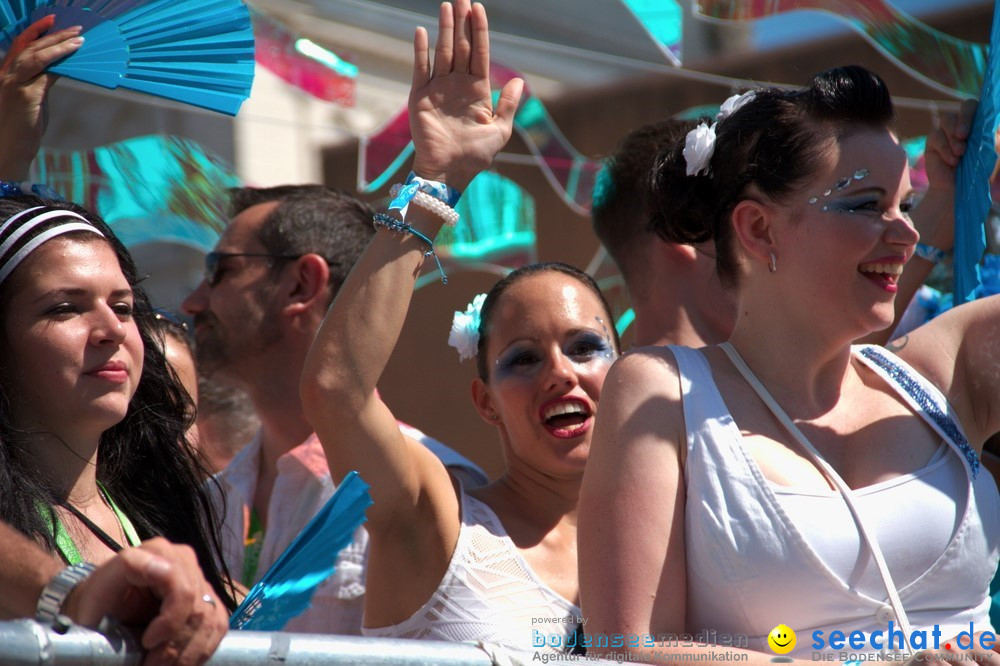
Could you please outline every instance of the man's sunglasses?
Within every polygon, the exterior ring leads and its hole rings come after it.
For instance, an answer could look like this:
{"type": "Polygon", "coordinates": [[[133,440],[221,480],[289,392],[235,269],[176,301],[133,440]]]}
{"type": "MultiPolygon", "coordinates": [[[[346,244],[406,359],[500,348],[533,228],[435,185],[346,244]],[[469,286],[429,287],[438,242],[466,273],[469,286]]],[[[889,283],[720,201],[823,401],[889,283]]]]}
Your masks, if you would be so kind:
{"type": "Polygon", "coordinates": [[[236,253],[214,252],[208,253],[205,257],[205,267],[204,278],[207,284],[212,287],[216,286],[220,279],[220,269],[222,260],[234,257],[263,258],[274,260],[290,260],[297,259],[302,255],[279,255],[263,253],[236,253]]]}

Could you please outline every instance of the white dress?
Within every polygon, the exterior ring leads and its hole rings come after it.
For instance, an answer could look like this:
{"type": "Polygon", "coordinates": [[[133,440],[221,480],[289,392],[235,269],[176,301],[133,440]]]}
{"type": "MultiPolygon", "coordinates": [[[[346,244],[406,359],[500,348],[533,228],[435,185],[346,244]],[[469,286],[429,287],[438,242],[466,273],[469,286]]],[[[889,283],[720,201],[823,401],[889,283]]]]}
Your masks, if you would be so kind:
{"type": "MultiPolygon", "coordinates": [[[[767,480],[741,440],[742,436],[715,384],[709,365],[701,351],[671,346],[679,370],[688,440],[685,470],[688,629],[697,635],[715,631],[717,637],[745,637],[749,648],[767,652],[766,635],[779,624],[789,625],[797,634],[796,648],[789,657],[811,658],[814,651],[839,653],[828,642],[831,631],[862,631],[869,646],[871,633],[898,627],[876,567],[841,497],[834,493],[803,493],[778,487],[767,480]],[[821,650],[815,650],[814,631],[825,640],[821,650]]],[[[937,624],[943,640],[968,630],[971,622],[977,631],[989,630],[989,584],[997,567],[1000,518],[997,488],[990,474],[983,469],[939,391],[899,359],[881,347],[855,347],[854,354],[879,375],[947,442],[923,469],[856,491],[860,511],[881,546],[913,630],[931,631],[937,624]]]]}
{"type": "Polygon", "coordinates": [[[555,643],[564,646],[570,641],[580,620],[580,609],[553,590],[536,575],[520,554],[494,512],[485,504],[460,490],[462,524],[454,553],[439,586],[425,604],[407,620],[395,625],[376,628],[363,627],[362,633],[367,636],[454,641],[486,642],[519,649],[562,652],[561,648],[537,646],[539,635],[562,635],[555,643]]]}

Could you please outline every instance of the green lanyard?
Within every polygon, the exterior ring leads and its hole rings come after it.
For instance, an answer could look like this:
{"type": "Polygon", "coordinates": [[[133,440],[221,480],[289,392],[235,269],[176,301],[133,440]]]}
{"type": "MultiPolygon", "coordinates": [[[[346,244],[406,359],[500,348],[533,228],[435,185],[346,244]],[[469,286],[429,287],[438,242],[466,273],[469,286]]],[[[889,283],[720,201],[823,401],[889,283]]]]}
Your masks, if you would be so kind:
{"type": "MultiPolygon", "coordinates": [[[[57,549],[66,563],[72,565],[80,563],[84,561],[62,521],[52,508],[39,503],[38,509],[49,530],[53,534],[57,549]]],[[[131,522],[113,501],[103,484],[98,483],[99,490],[114,513],[123,531],[130,546],[138,546],[141,542],[131,522]]]]}

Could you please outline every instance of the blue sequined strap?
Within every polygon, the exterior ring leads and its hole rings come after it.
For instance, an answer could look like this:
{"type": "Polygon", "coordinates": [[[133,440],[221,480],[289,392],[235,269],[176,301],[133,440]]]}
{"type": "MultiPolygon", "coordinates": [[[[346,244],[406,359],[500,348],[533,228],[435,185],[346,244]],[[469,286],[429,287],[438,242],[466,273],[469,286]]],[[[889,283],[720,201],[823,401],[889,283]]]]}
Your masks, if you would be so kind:
{"type": "Polygon", "coordinates": [[[899,388],[900,392],[921,415],[944,437],[952,442],[960,451],[968,464],[973,481],[980,471],[980,461],[976,452],[971,446],[951,412],[943,395],[893,354],[884,348],[873,346],[866,346],[861,349],[860,355],[891,384],[899,388]]]}

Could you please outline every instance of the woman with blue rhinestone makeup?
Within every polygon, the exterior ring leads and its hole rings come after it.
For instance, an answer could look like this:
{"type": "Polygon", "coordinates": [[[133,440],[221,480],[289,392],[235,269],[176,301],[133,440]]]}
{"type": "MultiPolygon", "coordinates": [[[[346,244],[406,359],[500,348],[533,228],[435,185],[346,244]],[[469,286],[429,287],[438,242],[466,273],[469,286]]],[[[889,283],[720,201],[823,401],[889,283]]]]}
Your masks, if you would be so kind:
{"type": "MultiPolygon", "coordinates": [[[[959,307],[886,348],[851,343],[892,323],[901,270],[914,256],[919,237],[908,216],[913,197],[905,152],[892,132],[893,104],[880,77],[860,67],[843,67],[817,75],[804,90],[761,89],[728,99],[714,125],[702,125],[660,159],[654,179],[655,230],[669,242],[715,242],[719,277],[738,294],[738,320],[728,343],[696,349],[670,346],[636,350],[616,363],[608,376],[580,498],[580,590],[589,634],[651,636],[637,651],[663,659],[679,649],[663,635],[711,636],[715,647],[680,647],[691,659],[773,662],[768,636],[783,625],[799,635],[797,643],[781,652],[781,660],[847,659],[839,654],[893,652],[887,658],[911,658],[916,651],[959,652],[958,633],[990,631],[988,586],[999,561],[1000,509],[995,483],[978,461],[984,440],[1000,429],[1000,300],[992,298],[959,307]],[[919,639],[938,631],[939,645],[919,639]],[[893,629],[906,640],[885,641],[893,629]],[[835,637],[851,636],[850,647],[835,637]]],[[[978,641],[970,654],[949,658],[998,658],[978,641]]]]}
{"type": "MultiPolygon", "coordinates": [[[[415,153],[410,185],[418,192],[408,201],[393,200],[389,213],[375,215],[378,232],[339,291],[309,353],[301,385],[303,407],[324,448],[335,479],[354,469],[371,485],[372,504],[365,523],[371,537],[363,634],[367,635],[493,643],[526,650],[561,651],[570,643],[581,620],[576,565],[576,505],[603,380],[620,349],[610,310],[593,279],[562,263],[537,264],[512,272],[456,317],[451,341],[465,358],[476,357],[478,373],[472,384],[473,407],[498,431],[507,466],[499,479],[482,488],[466,489],[427,450],[401,433],[395,418],[374,389],[394,348],[410,305],[414,283],[442,224],[454,219],[450,190],[461,191],[507,142],[521,89],[519,78],[505,85],[494,109],[488,75],[488,34],[484,7],[461,0],[441,5],[439,38],[432,71],[425,32],[418,29],[410,117],[415,153]]],[[[434,377],[428,377],[420,390],[434,390],[434,377]]]]}

